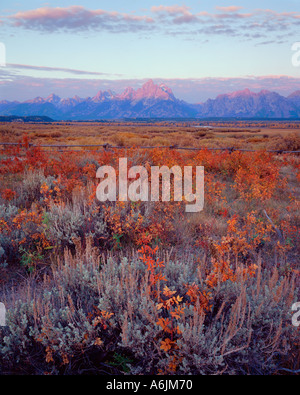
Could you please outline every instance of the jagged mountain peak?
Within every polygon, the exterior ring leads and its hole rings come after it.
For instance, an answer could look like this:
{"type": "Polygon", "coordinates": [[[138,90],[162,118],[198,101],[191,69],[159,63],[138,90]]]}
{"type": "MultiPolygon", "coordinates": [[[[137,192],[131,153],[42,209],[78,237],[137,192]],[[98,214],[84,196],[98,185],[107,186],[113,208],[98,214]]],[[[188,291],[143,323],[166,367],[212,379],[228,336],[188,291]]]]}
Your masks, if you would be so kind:
{"type": "Polygon", "coordinates": [[[233,92],[227,96],[234,98],[235,97],[247,97],[255,95],[254,92],[252,92],[249,88],[245,88],[245,89],[233,92]]]}
{"type": "Polygon", "coordinates": [[[300,90],[298,90],[294,92],[287,97],[290,98],[300,97],[300,90]]]}
{"type": "Polygon", "coordinates": [[[127,87],[122,94],[121,94],[117,97],[122,100],[132,100],[134,99],[135,91],[132,87],[127,87]]]}
{"type": "Polygon", "coordinates": [[[135,100],[144,99],[152,99],[169,100],[173,100],[174,96],[171,89],[169,88],[164,84],[157,85],[150,79],[140,88],[136,91],[135,98],[135,100]]]}
{"type": "Polygon", "coordinates": [[[44,103],[45,101],[45,99],[41,97],[39,97],[39,96],[35,98],[30,100],[25,101],[24,103],[33,103],[31,104],[38,103],[44,103]]]}
{"type": "Polygon", "coordinates": [[[104,91],[100,90],[92,99],[93,102],[100,102],[108,100],[112,100],[115,96],[114,92],[113,92],[110,90],[104,91]]]}
{"type": "Polygon", "coordinates": [[[45,100],[47,102],[56,104],[60,102],[61,100],[61,98],[55,94],[53,93],[49,95],[45,100]]]}

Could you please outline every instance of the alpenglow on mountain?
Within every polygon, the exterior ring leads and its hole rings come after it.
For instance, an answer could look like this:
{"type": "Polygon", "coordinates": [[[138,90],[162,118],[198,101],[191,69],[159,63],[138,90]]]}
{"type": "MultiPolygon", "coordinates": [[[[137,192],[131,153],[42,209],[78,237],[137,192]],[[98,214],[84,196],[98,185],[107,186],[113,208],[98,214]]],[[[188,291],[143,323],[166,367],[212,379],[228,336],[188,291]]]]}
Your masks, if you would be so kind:
{"type": "Polygon", "coordinates": [[[244,119],[249,118],[272,119],[300,119],[300,91],[297,91],[286,97],[274,92],[263,90],[257,94],[247,89],[228,94],[219,95],[216,99],[210,99],[203,103],[197,104],[190,104],[175,97],[171,89],[164,84],[157,85],[151,79],[140,88],[136,90],[128,86],[123,93],[117,94],[110,90],[98,92],[94,97],[82,98],[75,96],[71,98],[63,99],[53,93],[46,98],[39,97],[23,102],[0,100],[0,116],[46,116],[56,120],[99,120],[133,118],[200,118],[233,118],[244,119]]]}

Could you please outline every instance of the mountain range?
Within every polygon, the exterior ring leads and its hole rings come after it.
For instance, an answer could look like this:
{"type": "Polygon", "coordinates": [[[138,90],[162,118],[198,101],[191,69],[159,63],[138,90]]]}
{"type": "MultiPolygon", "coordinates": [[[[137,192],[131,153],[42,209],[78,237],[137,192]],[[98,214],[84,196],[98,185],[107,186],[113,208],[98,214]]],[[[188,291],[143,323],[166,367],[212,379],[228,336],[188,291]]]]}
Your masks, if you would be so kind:
{"type": "Polygon", "coordinates": [[[24,102],[0,100],[0,116],[45,116],[57,120],[86,120],[140,118],[232,118],[244,119],[248,118],[271,119],[300,119],[300,91],[297,91],[286,97],[274,92],[263,90],[257,94],[248,89],[218,96],[214,99],[209,99],[203,103],[191,104],[175,97],[171,89],[164,84],[157,85],[151,79],[140,88],[136,90],[128,86],[123,93],[117,94],[111,90],[99,91],[95,97],[82,98],[75,96],[71,98],[63,99],[53,93],[46,98],[39,97],[24,102]]]}

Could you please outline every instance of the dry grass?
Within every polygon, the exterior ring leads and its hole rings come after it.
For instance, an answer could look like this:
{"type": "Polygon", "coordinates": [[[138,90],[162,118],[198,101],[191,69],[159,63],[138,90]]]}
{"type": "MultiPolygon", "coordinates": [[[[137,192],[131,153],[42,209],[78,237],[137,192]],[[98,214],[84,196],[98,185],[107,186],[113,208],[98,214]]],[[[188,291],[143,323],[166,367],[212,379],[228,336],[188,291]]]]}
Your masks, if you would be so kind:
{"type": "Polygon", "coordinates": [[[218,148],[227,147],[257,149],[299,149],[300,131],[298,123],[260,123],[256,127],[256,123],[240,122],[224,124],[220,123],[213,123],[209,126],[201,126],[201,122],[161,122],[152,123],[142,122],[111,122],[99,123],[77,122],[68,123],[62,122],[47,124],[37,124],[0,123],[0,142],[17,142],[22,140],[23,136],[27,134],[32,144],[66,144],[70,145],[103,144],[107,143],[112,145],[125,146],[162,146],[177,145],[181,147],[196,147],[218,148]]]}
{"type": "MultiPolygon", "coordinates": [[[[21,160],[14,160],[12,148],[2,154],[0,201],[0,298],[8,308],[8,326],[3,332],[0,327],[0,374],[77,374],[83,371],[98,374],[237,374],[279,374],[299,370],[299,333],[291,323],[291,304],[299,299],[299,156],[244,152],[180,151],[168,149],[144,150],[140,149],[58,153],[23,147],[21,160]],[[184,205],[146,202],[127,202],[123,204],[101,204],[94,199],[96,168],[102,164],[116,165],[120,155],[126,153],[134,165],[205,165],[205,210],[200,213],[184,213],[184,205]],[[116,368],[114,359],[121,356],[124,362],[116,368]],[[164,326],[168,319],[171,326],[164,326]]],[[[293,133],[288,124],[282,125],[252,126],[247,123],[212,125],[212,130],[189,123],[112,123],[0,124],[0,141],[20,141],[26,133],[34,144],[108,144],[125,146],[158,145],[175,145],[193,147],[245,147],[253,149],[298,149],[299,132],[295,123],[293,133]]]]}

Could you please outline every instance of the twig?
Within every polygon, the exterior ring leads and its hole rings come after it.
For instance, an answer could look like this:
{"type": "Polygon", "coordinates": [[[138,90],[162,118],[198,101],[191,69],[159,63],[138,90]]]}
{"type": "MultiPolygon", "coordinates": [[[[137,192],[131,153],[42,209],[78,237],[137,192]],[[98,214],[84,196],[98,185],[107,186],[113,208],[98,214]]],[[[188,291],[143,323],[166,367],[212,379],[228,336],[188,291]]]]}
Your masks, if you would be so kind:
{"type": "Polygon", "coordinates": [[[298,370],[292,370],[285,368],[280,368],[279,371],[284,371],[295,374],[299,374],[300,373],[300,369],[298,370]]]}
{"type": "Polygon", "coordinates": [[[268,215],[265,209],[264,208],[264,213],[266,217],[270,223],[274,228],[279,238],[283,243],[284,241],[284,239],[282,234],[278,228],[276,226],[268,215]]]}

